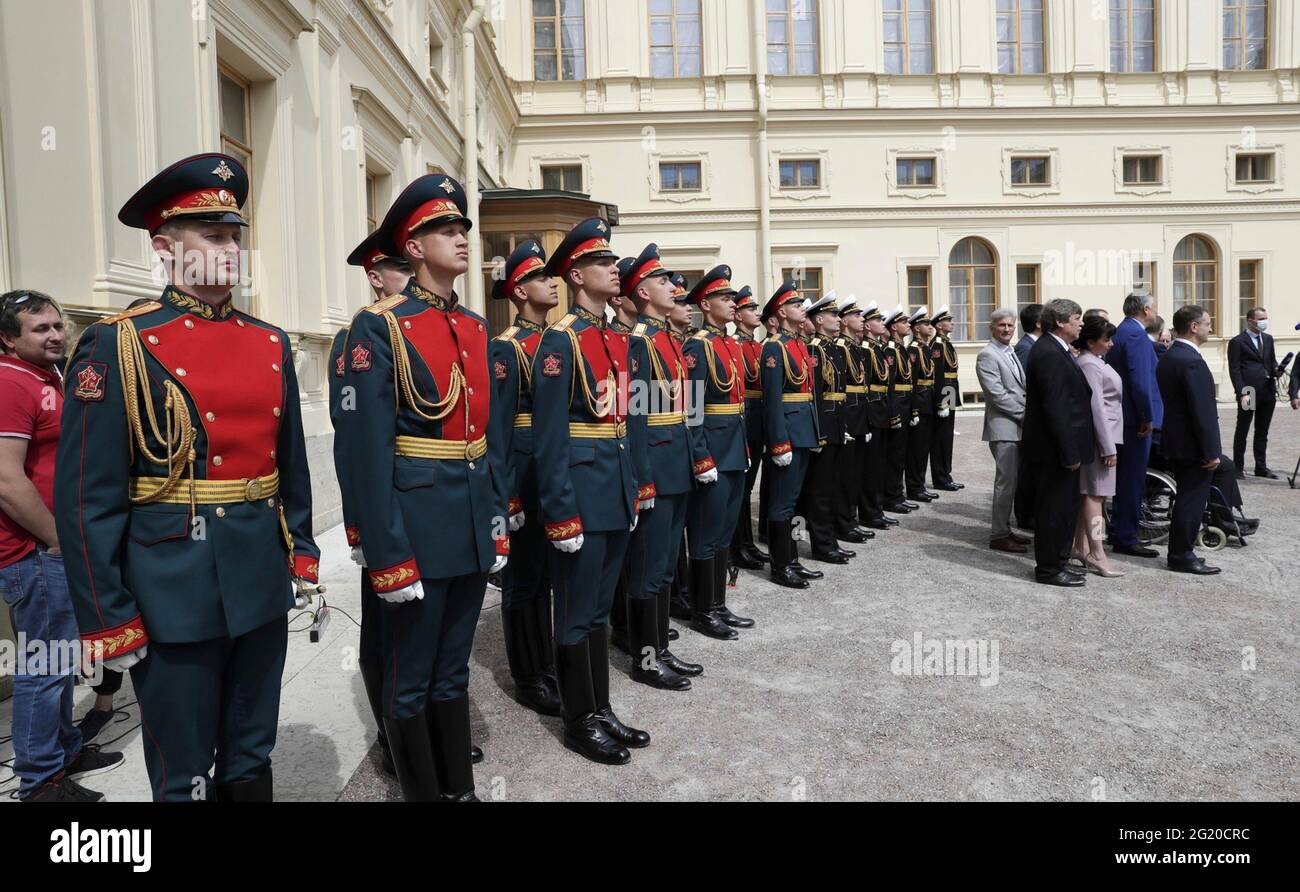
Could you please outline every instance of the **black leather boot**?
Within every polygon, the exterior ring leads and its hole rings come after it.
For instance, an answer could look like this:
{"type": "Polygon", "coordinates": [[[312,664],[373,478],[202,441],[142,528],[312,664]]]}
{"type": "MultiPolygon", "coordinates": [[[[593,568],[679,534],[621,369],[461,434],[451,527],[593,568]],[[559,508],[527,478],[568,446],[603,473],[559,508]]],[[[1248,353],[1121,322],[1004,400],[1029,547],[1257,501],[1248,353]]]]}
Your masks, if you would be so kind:
{"type": "Polygon", "coordinates": [[[704,665],[683,661],[669,650],[669,642],[672,638],[673,630],[669,629],[668,614],[668,607],[671,596],[671,586],[664,586],[659,592],[657,598],[657,642],[659,649],[659,659],[680,675],[687,676],[698,676],[704,673],[704,665]]]}
{"type": "Polygon", "coordinates": [[[387,738],[382,712],[382,666],[363,661],[359,666],[368,701],[378,729],[378,741],[381,748],[381,766],[383,771],[390,776],[396,776],[396,771],[387,738]]]}
{"type": "Polygon", "coordinates": [[[715,602],[715,614],[728,626],[738,629],[747,629],[756,626],[754,620],[736,615],[726,607],[728,557],[725,552],[716,552],[713,559],[713,570],[715,602]]]}
{"type": "Polygon", "coordinates": [[[672,582],[672,595],[670,601],[670,614],[671,618],[688,621],[692,618],[692,599],[690,593],[690,580],[688,554],[684,537],[678,553],[678,558],[672,582]]]}
{"type": "Polygon", "coordinates": [[[611,632],[610,641],[613,646],[626,653],[632,653],[629,649],[629,625],[627,579],[627,567],[626,562],[615,587],[614,600],[611,608],[610,619],[611,632]]]}
{"type": "Polygon", "coordinates": [[[721,620],[714,610],[715,597],[714,592],[713,559],[704,560],[690,559],[692,593],[694,605],[692,621],[692,628],[699,633],[718,640],[734,640],[739,637],[737,632],[721,620]]]}
{"type": "Polygon", "coordinates": [[[555,715],[561,715],[559,687],[556,673],[553,638],[553,623],[551,605],[551,595],[548,586],[544,593],[530,602],[534,611],[533,620],[530,626],[533,634],[529,648],[534,652],[534,661],[544,682],[550,690],[556,709],[555,715]]]}
{"type": "Polygon", "coordinates": [[[772,538],[770,543],[772,559],[770,573],[771,581],[784,587],[799,589],[809,589],[809,583],[797,574],[791,565],[792,555],[794,544],[791,538],[791,525],[789,521],[769,521],[769,527],[772,531],[772,538]]]}
{"type": "Polygon", "coordinates": [[[404,800],[408,802],[441,802],[441,791],[433,753],[429,723],[426,713],[422,712],[403,719],[385,718],[385,726],[404,800]]]}
{"type": "Polygon", "coordinates": [[[631,680],[651,687],[665,690],[682,691],[691,689],[691,681],[679,674],[661,659],[658,638],[658,598],[628,599],[628,631],[632,663],[631,680]]]}
{"type": "Polygon", "coordinates": [[[461,802],[476,802],[471,755],[469,701],[466,696],[454,700],[442,701],[432,701],[427,714],[430,718],[434,760],[444,801],[461,802]]]}
{"type": "Polygon", "coordinates": [[[541,715],[555,716],[559,714],[558,698],[552,692],[542,676],[537,660],[534,625],[536,616],[533,606],[526,602],[522,604],[502,605],[501,612],[507,659],[514,686],[514,698],[522,705],[541,715]]]}
{"type": "Polygon", "coordinates": [[[563,742],[566,747],[592,761],[603,764],[620,765],[628,763],[631,757],[627,749],[608,735],[598,718],[589,656],[590,641],[585,639],[576,645],[556,645],[556,664],[563,708],[564,727],[563,742]]]}
{"type": "Polygon", "coordinates": [[[246,781],[222,784],[215,784],[213,794],[215,802],[273,802],[273,779],[271,766],[269,764],[261,775],[246,781]]]}
{"type": "Polygon", "coordinates": [[[613,711],[610,703],[607,631],[603,628],[589,633],[589,649],[590,669],[596,708],[596,714],[601,726],[615,741],[632,748],[642,748],[650,745],[651,737],[649,733],[624,724],[613,711]]]}

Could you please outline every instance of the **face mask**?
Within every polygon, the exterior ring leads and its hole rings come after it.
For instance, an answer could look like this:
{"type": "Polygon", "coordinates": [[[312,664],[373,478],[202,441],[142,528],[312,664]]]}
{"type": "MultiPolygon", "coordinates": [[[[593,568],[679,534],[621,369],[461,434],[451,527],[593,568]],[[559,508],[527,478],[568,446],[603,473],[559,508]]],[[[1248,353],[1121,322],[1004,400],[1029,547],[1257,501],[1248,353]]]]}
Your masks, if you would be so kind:
{"type": "Polygon", "coordinates": [[[1258,330],[1262,333],[1268,331],[1269,327],[1269,323],[1268,319],[1258,320],[1257,324],[1258,330]]]}

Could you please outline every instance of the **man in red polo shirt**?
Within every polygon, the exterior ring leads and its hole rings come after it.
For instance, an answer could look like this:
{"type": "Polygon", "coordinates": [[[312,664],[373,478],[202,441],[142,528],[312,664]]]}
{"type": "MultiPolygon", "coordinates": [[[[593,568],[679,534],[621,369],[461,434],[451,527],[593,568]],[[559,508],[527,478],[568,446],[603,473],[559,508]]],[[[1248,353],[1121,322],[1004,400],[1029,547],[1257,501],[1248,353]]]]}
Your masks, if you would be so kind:
{"type": "Polygon", "coordinates": [[[52,509],[55,457],[60,430],[63,398],[59,367],[67,347],[62,314],[49,296],[28,290],[0,295],[0,466],[0,592],[12,614],[23,655],[15,677],[13,720],[14,772],[19,778],[22,801],[98,801],[104,796],[80,786],[74,780],[116,768],[124,757],[82,745],[82,736],[72,720],[76,650],[80,638],[68,591],[52,509]]]}

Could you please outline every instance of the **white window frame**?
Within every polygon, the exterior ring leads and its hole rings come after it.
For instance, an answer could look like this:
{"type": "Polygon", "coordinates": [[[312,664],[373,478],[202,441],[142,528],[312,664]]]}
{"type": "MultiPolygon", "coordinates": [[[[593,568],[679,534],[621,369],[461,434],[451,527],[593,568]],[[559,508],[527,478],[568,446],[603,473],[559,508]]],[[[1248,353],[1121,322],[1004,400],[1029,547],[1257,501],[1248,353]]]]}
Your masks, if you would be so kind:
{"type": "Polygon", "coordinates": [[[770,164],[769,173],[771,196],[775,198],[783,198],[798,201],[804,201],[815,198],[830,198],[831,173],[829,159],[829,150],[821,148],[793,148],[770,151],[770,164]],[[807,161],[816,159],[820,164],[820,187],[811,189],[801,188],[783,189],[780,184],[780,164],[785,161],[807,161]]]}
{"type": "Polygon", "coordinates": [[[919,200],[946,195],[947,163],[944,150],[940,148],[917,146],[902,148],[888,149],[886,171],[888,194],[892,197],[903,197],[919,200]],[[900,185],[897,181],[897,161],[910,159],[930,159],[934,161],[934,175],[935,181],[933,185],[900,185]]]}
{"type": "Polygon", "coordinates": [[[542,167],[565,166],[581,166],[583,194],[592,194],[591,164],[590,155],[581,155],[561,153],[550,153],[533,156],[530,161],[530,187],[539,190],[544,188],[542,167]]]}
{"type": "Polygon", "coordinates": [[[1145,145],[1117,146],[1114,151],[1115,193],[1145,196],[1171,192],[1172,172],[1172,152],[1170,146],[1145,145]],[[1146,157],[1159,157],[1161,178],[1160,183],[1146,184],[1129,184],[1125,182],[1124,175],[1125,159],[1135,156],[1146,157]]]}
{"type": "Polygon", "coordinates": [[[712,171],[708,152],[682,151],[680,152],[652,153],[648,156],[648,176],[651,201],[667,202],[679,204],[711,200],[712,171]],[[663,191],[660,173],[660,165],[665,163],[670,164],[695,163],[700,165],[700,189],[695,191],[663,191]]]}
{"type": "Polygon", "coordinates": [[[1278,144],[1264,144],[1248,146],[1240,144],[1228,146],[1226,170],[1227,191],[1236,193],[1255,194],[1283,191],[1285,186],[1285,146],[1278,144]],[[1238,183],[1236,177],[1237,157],[1242,155],[1271,154],[1273,158],[1273,181],[1268,183],[1238,183]]]}
{"type": "Polygon", "coordinates": [[[1022,146],[1013,148],[1004,147],[1002,151],[1002,175],[1004,195],[1031,198],[1060,194],[1061,165],[1059,148],[1042,146],[1022,146]],[[1049,172],[1048,183],[1044,185],[1014,185],[1012,181],[1012,162],[1022,157],[1048,157],[1049,172]]]}

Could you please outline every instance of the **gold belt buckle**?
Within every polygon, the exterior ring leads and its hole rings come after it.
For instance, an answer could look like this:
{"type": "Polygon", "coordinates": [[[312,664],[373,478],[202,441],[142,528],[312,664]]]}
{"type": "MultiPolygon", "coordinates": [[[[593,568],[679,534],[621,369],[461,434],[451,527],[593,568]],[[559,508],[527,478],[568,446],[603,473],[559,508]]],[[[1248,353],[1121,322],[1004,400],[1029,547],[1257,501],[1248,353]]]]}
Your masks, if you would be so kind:
{"type": "Polygon", "coordinates": [[[263,482],[257,478],[245,481],[245,488],[244,497],[246,501],[251,502],[260,500],[263,489],[263,482]]]}

